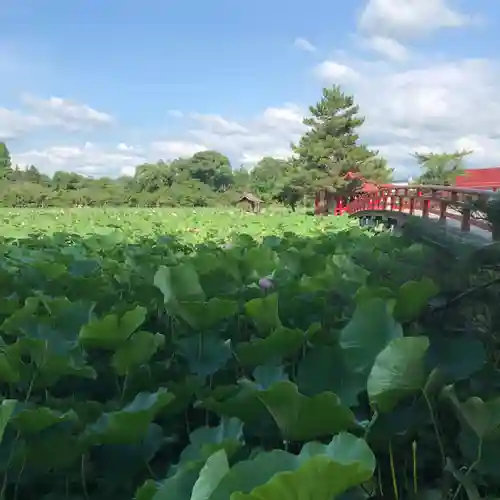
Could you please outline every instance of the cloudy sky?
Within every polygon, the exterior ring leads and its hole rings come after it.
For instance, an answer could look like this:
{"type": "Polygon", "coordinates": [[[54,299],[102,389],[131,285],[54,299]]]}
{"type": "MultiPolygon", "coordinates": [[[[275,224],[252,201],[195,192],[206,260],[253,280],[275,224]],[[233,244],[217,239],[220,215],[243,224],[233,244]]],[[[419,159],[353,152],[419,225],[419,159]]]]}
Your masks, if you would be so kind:
{"type": "Polygon", "coordinates": [[[217,149],[229,155],[235,165],[251,164],[265,155],[287,157],[290,143],[303,133],[301,120],[309,105],[317,101],[323,87],[337,82],[354,95],[367,119],[362,131],[363,140],[386,156],[401,178],[415,172],[411,151],[472,149],[471,166],[500,165],[500,0],[266,0],[44,0],[0,0],[0,140],[5,140],[19,164],[33,163],[47,173],[62,169],[93,175],[131,174],[135,165],[148,160],[171,159],[205,149],[217,149]]]}

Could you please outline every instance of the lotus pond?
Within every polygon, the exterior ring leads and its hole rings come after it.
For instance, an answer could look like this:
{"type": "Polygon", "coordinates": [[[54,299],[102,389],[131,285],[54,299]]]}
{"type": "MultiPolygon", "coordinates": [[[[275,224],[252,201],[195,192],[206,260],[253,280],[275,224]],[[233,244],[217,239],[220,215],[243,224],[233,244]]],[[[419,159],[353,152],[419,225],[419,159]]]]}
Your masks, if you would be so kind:
{"type": "Polygon", "coordinates": [[[281,213],[253,216],[237,212],[128,210],[17,211],[4,209],[1,246],[0,355],[0,498],[8,500],[316,500],[376,498],[494,498],[500,495],[500,408],[498,278],[496,253],[478,254],[460,260],[445,252],[385,233],[368,232],[346,218],[318,218],[281,213]]]}

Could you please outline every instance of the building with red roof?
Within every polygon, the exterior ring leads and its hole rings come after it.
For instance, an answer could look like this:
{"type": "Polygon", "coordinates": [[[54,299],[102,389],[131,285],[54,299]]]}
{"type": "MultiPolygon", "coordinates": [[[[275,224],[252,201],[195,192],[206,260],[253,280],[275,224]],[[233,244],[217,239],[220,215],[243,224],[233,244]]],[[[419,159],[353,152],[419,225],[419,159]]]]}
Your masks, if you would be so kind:
{"type": "Polygon", "coordinates": [[[495,190],[500,189],[500,167],[490,167],[492,168],[471,169],[465,170],[464,174],[457,177],[455,183],[455,187],[477,189],[486,189],[495,190]]]}
{"type": "Polygon", "coordinates": [[[357,180],[361,183],[353,189],[355,193],[371,193],[378,192],[379,188],[377,184],[366,180],[362,175],[358,173],[349,172],[344,176],[344,180],[351,181],[357,180]]]}

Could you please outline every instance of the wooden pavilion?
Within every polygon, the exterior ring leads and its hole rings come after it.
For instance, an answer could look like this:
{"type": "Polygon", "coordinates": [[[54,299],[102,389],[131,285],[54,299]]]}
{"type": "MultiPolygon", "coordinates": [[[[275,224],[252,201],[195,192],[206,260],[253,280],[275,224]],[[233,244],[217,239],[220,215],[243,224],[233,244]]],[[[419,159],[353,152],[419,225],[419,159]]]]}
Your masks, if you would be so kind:
{"type": "Polygon", "coordinates": [[[250,193],[244,193],[237,202],[241,209],[248,212],[259,213],[261,209],[261,204],[264,202],[254,195],[250,193]]]}

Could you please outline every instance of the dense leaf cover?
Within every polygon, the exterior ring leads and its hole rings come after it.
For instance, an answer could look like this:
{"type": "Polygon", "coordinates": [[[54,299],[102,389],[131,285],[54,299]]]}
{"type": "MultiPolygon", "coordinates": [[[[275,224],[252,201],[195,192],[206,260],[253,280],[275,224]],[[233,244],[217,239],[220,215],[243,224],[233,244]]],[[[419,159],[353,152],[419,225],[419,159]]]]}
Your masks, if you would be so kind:
{"type": "Polygon", "coordinates": [[[225,214],[195,212],[186,217],[184,226],[199,228],[184,235],[164,234],[180,223],[168,214],[143,212],[122,213],[123,229],[112,228],[117,213],[92,212],[98,233],[89,235],[52,231],[67,226],[92,232],[91,224],[78,228],[77,213],[61,214],[49,234],[1,240],[0,382],[4,398],[0,405],[0,463],[3,498],[25,500],[124,500],[274,500],[384,497],[408,498],[418,495],[452,496],[498,494],[497,452],[499,448],[500,406],[495,333],[499,309],[487,306],[498,291],[487,283],[495,277],[496,251],[458,261],[448,254],[384,233],[364,231],[345,218],[235,216],[231,225],[225,214]],[[163,215],[164,223],[151,226],[151,220],[163,215]]]}

